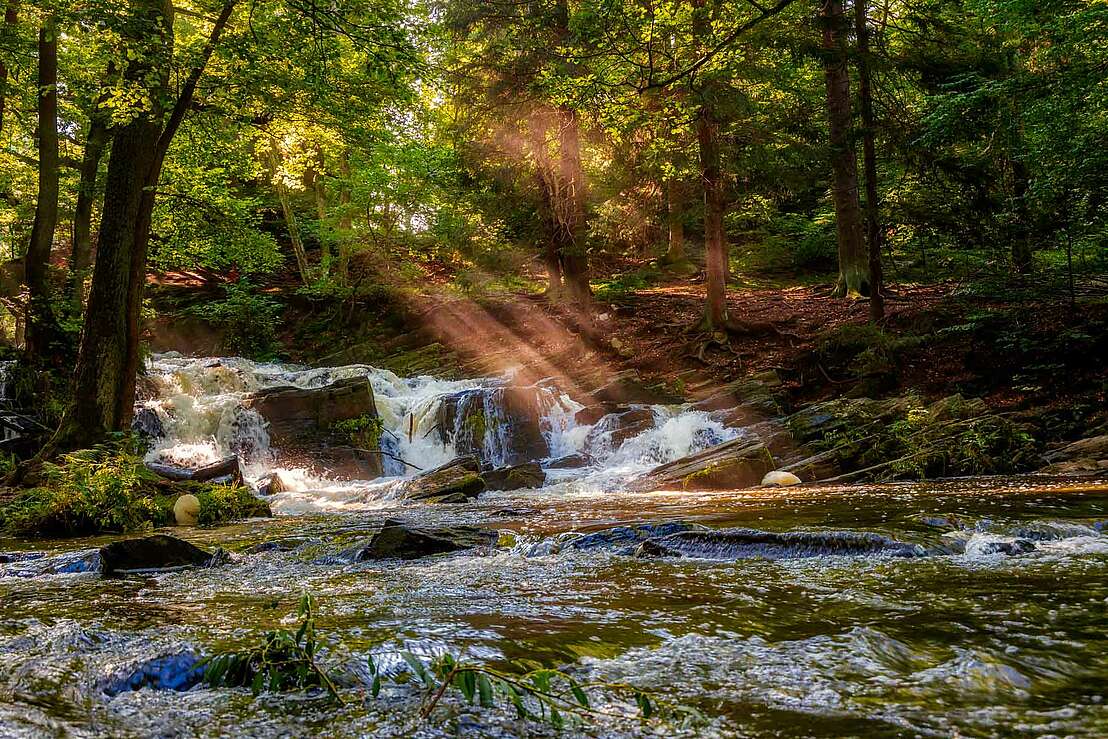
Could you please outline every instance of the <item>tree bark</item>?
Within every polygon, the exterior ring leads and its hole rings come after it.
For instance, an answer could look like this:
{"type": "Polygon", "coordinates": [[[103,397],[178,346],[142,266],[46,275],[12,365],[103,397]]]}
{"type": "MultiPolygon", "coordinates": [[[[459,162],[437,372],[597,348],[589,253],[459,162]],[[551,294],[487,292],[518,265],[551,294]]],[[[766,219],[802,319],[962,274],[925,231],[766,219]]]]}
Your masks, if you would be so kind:
{"type": "Polygon", "coordinates": [[[839,275],[834,291],[836,296],[857,296],[869,294],[868,255],[863,242],[859,197],[856,154],[851,139],[851,105],[850,76],[847,62],[846,35],[842,0],[820,0],[826,93],[830,141],[833,198],[836,215],[839,275]]]}
{"type": "Polygon", "coordinates": [[[80,171],[80,179],[73,219],[72,247],[69,279],[67,288],[71,313],[79,315],[84,296],[85,286],[92,262],[92,220],[93,208],[96,201],[96,182],[103,156],[110,139],[108,128],[100,118],[94,116],[90,121],[80,171]]]}
{"type": "Polygon", "coordinates": [[[557,245],[566,289],[571,302],[580,307],[586,307],[591,303],[592,295],[589,279],[589,268],[586,247],[585,186],[580,154],[579,123],[577,112],[567,106],[562,106],[558,112],[559,134],[559,157],[558,198],[554,205],[557,215],[557,245]]]}
{"type": "Polygon", "coordinates": [[[352,239],[353,219],[350,209],[352,197],[350,187],[351,170],[348,151],[344,151],[340,163],[340,173],[343,179],[339,194],[339,202],[341,213],[339,222],[338,261],[336,275],[339,285],[345,286],[348,280],[350,249],[352,239]]]}
{"type": "Polygon", "coordinates": [[[146,50],[125,69],[125,79],[148,94],[148,102],[134,111],[133,119],[114,130],[98,242],[98,247],[79,353],[73,380],[73,397],[58,432],[38,457],[101,442],[108,433],[126,430],[131,419],[139,360],[140,310],[146,275],[146,258],[156,189],[169,147],[191,105],[197,86],[235,6],[237,0],[226,0],[196,66],[191,70],[166,121],[161,103],[168,83],[173,46],[171,1],[167,0],[131,0],[131,12],[136,21],[124,42],[146,50]]]}
{"type": "Polygon", "coordinates": [[[30,243],[25,262],[26,275],[29,297],[26,337],[26,357],[30,367],[41,367],[50,354],[49,347],[59,332],[53,312],[49,276],[49,265],[58,216],[59,180],[59,154],[57,76],[57,43],[55,18],[47,17],[40,30],[38,45],[38,117],[37,130],[39,162],[38,167],[38,197],[30,243]]]}
{"type": "Polygon", "coordinates": [[[719,123],[713,119],[709,105],[701,105],[697,120],[697,131],[704,202],[704,232],[706,256],[706,278],[707,300],[704,324],[708,330],[724,329],[728,323],[726,296],[727,246],[723,229],[724,209],[724,195],[720,166],[719,123]]]}
{"type": "Polygon", "coordinates": [[[1016,273],[1025,274],[1031,271],[1033,258],[1031,238],[1032,232],[1027,197],[1029,186],[1029,174],[1026,166],[1017,157],[1011,160],[1011,167],[1013,182],[1013,192],[1015,200],[1016,224],[1015,232],[1012,237],[1011,248],[1011,255],[1013,267],[1016,273]]]}
{"type": "Polygon", "coordinates": [[[324,178],[325,160],[322,150],[317,150],[317,165],[308,171],[316,204],[318,224],[318,236],[321,250],[320,265],[324,274],[329,274],[332,257],[331,252],[331,243],[333,234],[327,226],[327,190],[324,178]]]}
{"type": "Polygon", "coordinates": [[[876,322],[884,317],[883,268],[881,257],[881,248],[875,143],[875,124],[872,100],[871,80],[870,33],[866,0],[855,0],[855,21],[858,52],[857,57],[860,103],[863,128],[863,159],[865,179],[865,208],[869,274],[870,319],[876,322]]]}
{"type": "Polygon", "coordinates": [[[667,184],[667,209],[668,247],[662,262],[668,265],[676,265],[683,264],[687,260],[684,231],[685,201],[683,185],[675,179],[671,179],[667,184]]]}
{"type": "Polygon", "coordinates": [[[525,123],[528,129],[530,154],[535,170],[535,178],[539,193],[537,212],[540,232],[540,256],[548,276],[548,282],[545,297],[552,303],[560,302],[565,297],[565,287],[556,237],[557,223],[555,204],[557,180],[549,150],[549,118],[543,111],[532,111],[525,123]]]}
{"type": "MultiPolygon", "coordinates": [[[[9,73],[6,63],[0,60],[0,133],[2,133],[4,128],[6,114],[7,92],[9,73]]],[[[8,0],[5,11],[4,24],[7,29],[13,29],[18,23],[18,11],[19,3],[15,0],[8,0]]]]}

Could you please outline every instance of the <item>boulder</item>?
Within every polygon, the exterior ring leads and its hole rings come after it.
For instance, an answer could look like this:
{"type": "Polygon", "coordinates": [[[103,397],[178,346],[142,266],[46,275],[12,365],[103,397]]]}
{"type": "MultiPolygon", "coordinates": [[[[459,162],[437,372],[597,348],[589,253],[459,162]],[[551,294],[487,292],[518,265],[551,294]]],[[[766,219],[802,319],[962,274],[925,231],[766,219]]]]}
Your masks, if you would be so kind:
{"type": "Polygon", "coordinates": [[[1042,456],[1047,465],[1040,471],[1058,474],[1102,473],[1108,470],[1108,434],[1084,438],[1048,451],[1042,456]]]}
{"type": "Polygon", "coordinates": [[[255,487],[255,492],[261,496],[268,496],[278,494],[289,491],[289,486],[281,476],[279,472],[272,472],[259,479],[255,487]]]}
{"type": "Polygon", "coordinates": [[[499,538],[496,531],[471,526],[423,527],[391,519],[385,521],[370,537],[345,550],[336,557],[339,561],[354,562],[382,559],[417,559],[425,556],[493,546],[499,538]]]}
{"type": "Polygon", "coordinates": [[[143,662],[133,667],[124,675],[109,680],[102,689],[106,695],[113,696],[126,692],[147,688],[158,690],[186,691],[199,684],[204,676],[204,665],[200,658],[190,652],[163,656],[143,662]]]}
{"type": "Polygon", "coordinates": [[[756,558],[765,559],[785,559],[830,556],[873,556],[877,555],[903,557],[925,556],[928,552],[921,546],[897,541],[875,533],[830,531],[806,532],[770,532],[743,528],[683,532],[646,540],[639,546],[637,557],[691,557],[724,560],[756,558]]]}
{"type": "Polygon", "coordinates": [[[781,466],[781,471],[793,474],[802,480],[808,482],[831,479],[840,474],[839,453],[835,450],[829,450],[805,457],[794,462],[781,466]]]}
{"type": "Polygon", "coordinates": [[[539,488],[545,483],[546,474],[537,462],[530,462],[523,464],[486,471],[482,474],[487,490],[508,491],[527,488],[539,488]]]}
{"type": "Polygon", "coordinates": [[[614,413],[620,413],[631,410],[631,406],[625,404],[610,402],[602,402],[589,405],[576,412],[574,417],[576,424],[584,426],[594,424],[607,415],[614,413]]]}
{"type": "Polygon", "coordinates": [[[776,371],[768,370],[729,384],[708,397],[692,405],[690,409],[709,412],[718,411],[729,411],[737,425],[746,425],[751,422],[768,417],[781,415],[781,408],[775,397],[775,393],[782,383],[776,371]]]}
{"type": "Polygon", "coordinates": [[[654,411],[648,407],[635,407],[622,412],[606,415],[596,423],[586,439],[586,445],[595,450],[597,446],[603,444],[614,450],[619,448],[623,442],[653,427],[655,423],[654,411]]]}
{"type": "Polygon", "coordinates": [[[636,370],[626,370],[611,377],[602,385],[589,393],[592,399],[601,403],[635,403],[658,404],[678,404],[684,402],[683,398],[668,391],[657,385],[647,385],[636,370]]]}
{"type": "MultiPolygon", "coordinates": [[[[373,391],[369,381],[362,376],[339,380],[319,388],[280,387],[264,389],[249,396],[243,402],[243,408],[255,411],[266,420],[272,446],[284,452],[311,450],[313,454],[320,446],[340,449],[349,444],[349,437],[335,432],[334,425],[355,419],[378,417],[373,391]]],[[[373,479],[383,474],[380,455],[362,453],[359,463],[364,463],[364,470],[359,467],[354,476],[359,479],[373,479]]]]}
{"type": "Polygon", "coordinates": [[[582,453],[573,453],[549,460],[543,465],[545,469],[573,469],[585,467],[591,465],[594,461],[589,455],[582,453]]]}
{"type": "Polygon", "coordinates": [[[464,495],[466,499],[473,499],[486,489],[486,484],[480,473],[480,462],[475,456],[457,457],[445,464],[404,481],[398,494],[399,497],[410,500],[430,500],[446,498],[459,494],[464,495]]]}
{"type": "Polygon", "coordinates": [[[173,506],[173,513],[177,526],[194,526],[198,524],[200,511],[200,501],[195,495],[189,494],[185,494],[178,497],[173,506]]]}
{"type": "Polygon", "coordinates": [[[444,397],[439,405],[437,423],[441,440],[447,444],[452,444],[459,454],[475,455],[487,462],[506,465],[513,465],[544,458],[550,454],[548,442],[542,430],[543,418],[553,401],[551,394],[542,387],[505,386],[501,387],[470,389],[444,397]]]}
{"type": "Polygon", "coordinates": [[[775,469],[776,465],[771,453],[761,441],[744,436],[714,446],[702,451],[657,467],[632,484],[633,489],[642,491],[657,490],[726,490],[746,488],[758,485],[764,476],[775,469]]]}
{"type": "Polygon", "coordinates": [[[766,487],[786,487],[801,484],[802,480],[793,473],[779,470],[775,470],[767,473],[763,478],[761,482],[761,486],[766,487]]]}
{"type": "Polygon", "coordinates": [[[163,423],[155,408],[144,406],[135,410],[131,425],[132,431],[141,438],[148,441],[152,441],[163,438],[166,434],[163,423]]]}
{"type": "Polygon", "coordinates": [[[154,535],[147,537],[115,541],[101,548],[99,554],[102,575],[108,575],[135,572],[182,569],[192,567],[210,566],[223,558],[222,550],[210,553],[184,540],[169,535],[154,535]]]}

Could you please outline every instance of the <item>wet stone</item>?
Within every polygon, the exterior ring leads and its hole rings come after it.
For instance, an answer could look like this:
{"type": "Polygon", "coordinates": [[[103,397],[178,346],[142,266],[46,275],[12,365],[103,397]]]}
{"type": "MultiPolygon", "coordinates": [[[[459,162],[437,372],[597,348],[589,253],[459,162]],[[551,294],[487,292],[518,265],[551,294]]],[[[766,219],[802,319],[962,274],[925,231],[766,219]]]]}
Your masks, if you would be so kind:
{"type": "Polygon", "coordinates": [[[528,551],[527,556],[546,556],[568,551],[583,551],[610,550],[617,554],[632,555],[640,543],[649,539],[677,533],[695,531],[708,531],[706,527],[685,522],[665,522],[654,524],[641,524],[614,527],[586,534],[570,534],[549,538],[536,544],[528,551]]]}
{"type": "Polygon", "coordinates": [[[574,469],[588,466],[594,462],[587,454],[579,453],[575,453],[552,459],[544,464],[545,469],[574,469]]]}
{"type": "Polygon", "coordinates": [[[499,468],[481,473],[488,490],[507,491],[528,488],[537,488],[542,486],[545,482],[546,475],[538,463],[532,462],[514,466],[499,468]]]}
{"type": "Polygon", "coordinates": [[[345,550],[333,558],[328,558],[323,561],[356,562],[383,559],[416,559],[427,556],[494,546],[499,536],[496,531],[472,526],[424,527],[391,519],[384,522],[372,536],[345,550]]]}
{"type": "Polygon", "coordinates": [[[184,540],[169,535],[155,535],[147,537],[115,541],[101,548],[99,552],[102,573],[106,576],[120,573],[183,569],[191,567],[209,566],[218,562],[221,558],[222,552],[210,553],[184,540]]]}
{"type": "Polygon", "coordinates": [[[638,548],[637,557],[690,557],[723,560],[732,560],[753,558],[768,559],[784,559],[831,556],[881,556],[912,557],[925,556],[927,552],[921,546],[897,541],[878,534],[866,532],[770,532],[745,528],[735,528],[679,533],[646,540],[638,548]]]}
{"type": "Polygon", "coordinates": [[[204,670],[200,658],[190,652],[159,657],[140,664],[124,677],[113,679],[103,687],[103,692],[111,697],[124,692],[140,690],[146,688],[157,690],[186,691],[198,685],[203,678],[204,670]]]}

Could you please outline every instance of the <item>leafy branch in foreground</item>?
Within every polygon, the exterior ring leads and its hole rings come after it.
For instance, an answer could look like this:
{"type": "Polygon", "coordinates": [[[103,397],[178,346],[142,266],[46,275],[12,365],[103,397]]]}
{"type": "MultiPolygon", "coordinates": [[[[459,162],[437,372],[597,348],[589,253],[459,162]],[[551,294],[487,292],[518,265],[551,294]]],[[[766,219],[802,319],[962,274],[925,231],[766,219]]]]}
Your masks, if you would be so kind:
{"type": "MultiPolygon", "coordinates": [[[[583,683],[563,671],[545,668],[536,669],[521,673],[509,673],[485,665],[465,663],[449,654],[442,655],[427,665],[410,652],[400,652],[401,656],[429,693],[420,714],[428,719],[448,691],[456,691],[470,704],[478,703],[482,708],[493,708],[499,703],[513,706],[519,718],[548,722],[556,729],[563,728],[568,717],[579,721],[602,717],[625,719],[625,714],[596,708],[590,702],[589,691],[598,690],[625,695],[634,700],[641,718],[664,717],[687,723],[700,719],[700,714],[690,707],[662,702],[648,692],[627,684],[598,682],[583,683]]],[[[370,668],[374,676],[373,695],[377,695],[380,687],[379,674],[371,659],[370,668]]]]}
{"type": "Polygon", "coordinates": [[[328,673],[316,660],[318,648],[315,626],[316,603],[314,597],[306,592],[300,599],[298,610],[301,622],[295,634],[283,629],[277,629],[266,632],[261,645],[247,650],[217,654],[203,661],[204,681],[212,687],[249,687],[256,696],[264,690],[272,692],[321,688],[336,702],[343,702],[334,682],[328,673]]]}
{"type": "MultiPolygon", "coordinates": [[[[630,685],[604,682],[582,683],[563,671],[543,668],[517,673],[506,672],[484,665],[466,663],[447,653],[426,664],[412,652],[402,651],[399,655],[427,694],[420,716],[428,719],[447,693],[455,691],[468,703],[491,709],[499,705],[514,707],[519,718],[548,722],[556,729],[563,728],[568,717],[578,721],[603,717],[627,719],[625,714],[593,707],[588,691],[599,690],[628,697],[637,705],[641,719],[662,717],[687,723],[699,720],[701,715],[693,708],[658,701],[652,694],[630,685]]],[[[315,627],[316,603],[314,597],[306,593],[300,599],[298,611],[301,621],[295,633],[280,628],[266,632],[259,646],[241,651],[221,653],[203,660],[205,683],[212,687],[248,687],[255,694],[320,688],[332,701],[343,702],[334,678],[316,659],[319,645],[315,627]]],[[[372,678],[370,692],[373,699],[379,696],[385,675],[371,655],[367,665],[372,678]]],[[[408,679],[405,672],[398,682],[408,679]]]]}

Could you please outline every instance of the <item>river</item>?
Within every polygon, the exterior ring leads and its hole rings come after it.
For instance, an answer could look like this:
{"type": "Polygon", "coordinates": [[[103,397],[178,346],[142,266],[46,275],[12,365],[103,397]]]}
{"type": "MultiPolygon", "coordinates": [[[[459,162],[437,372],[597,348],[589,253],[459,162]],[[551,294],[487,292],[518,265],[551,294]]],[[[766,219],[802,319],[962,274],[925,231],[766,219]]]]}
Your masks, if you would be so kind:
{"type": "MultiPolygon", "coordinates": [[[[276,385],[318,386],[351,375],[370,379],[396,456],[424,468],[449,460],[455,451],[431,432],[442,397],[497,384],[498,378],[457,382],[397,376],[367,367],[316,369],[162,355],[149,365],[158,396],[147,402],[162,418],[168,435],[151,449],[151,458],[197,463],[234,451],[245,454],[249,478],[280,471],[290,489],[272,498],[276,517],[212,529],[177,529],[172,532],[206,547],[224,546],[235,558],[225,567],[108,580],[94,573],[46,574],[52,564],[113,538],[40,542],[0,541],[10,563],[0,564],[0,734],[7,736],[528,736],[551,731],[500,709],[474,709],[452,698],[426,721],[418,717],[421,694],[410,686],[389,684],[375,701],[353,686],[341,706],[312,693],[252,696],[248,690],[208,689],[105,692],[105,687],[149,659],[189,651],[201,654],[249,643],[264,629],[291,625],[298,595],[308,589],[319,601],[325,661],[356,673],[368,654],[398,670],[400,649],[429,657],[446,652],[505,668],[528,661],[571,671],[584,680],[627,682],[700,710],[705,720],[689,727],[637,720],[634,707],[600,690],[593,702],[611,713],[566,733],[601,736],[918,736],[1108,736],[1108,535],[1108,483],[1046,478],[986,478],[865,486],[812,486],[705,493],[628,493],[628,481],[659,464],[743,433],[704,413],[657,407],[653,427],[618,444],[572,419],[579,405],[552,388],[544,425],[551,456],[587,450],[594,461],[582,469],[553,471],[542,489],[486,493],[470,504],[446,506],[404,502],[393,495],[404,466],[393,460],[386,479],[371,482],[328,479],[325,471],[276,464],[263,421],[240,407],[245,393],[276,385]],[[571,534],[664,520],[777,532],[867,531],[915,545],[932,556],[782,556],[641,559],[611,548],[556,550],[571,534]],[[432,525],[470,523],[500,530],[500,545],[492,550],[402,561],[329,564],[318,550],[351,538],[385,516],[432,525]],[[294,551],[245,552],[258,542],[298,536],[308,543],[294,551]],[[1030,541],[1028,548],[1003,551],[1012,541],[1030,541]]],[[[496,455],[496,427],[489,427],[489,454],[496,455]]]]}

